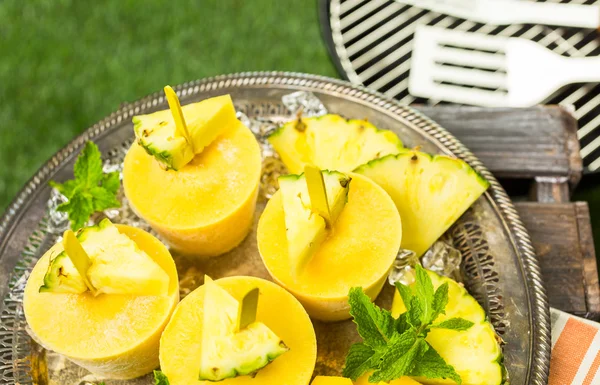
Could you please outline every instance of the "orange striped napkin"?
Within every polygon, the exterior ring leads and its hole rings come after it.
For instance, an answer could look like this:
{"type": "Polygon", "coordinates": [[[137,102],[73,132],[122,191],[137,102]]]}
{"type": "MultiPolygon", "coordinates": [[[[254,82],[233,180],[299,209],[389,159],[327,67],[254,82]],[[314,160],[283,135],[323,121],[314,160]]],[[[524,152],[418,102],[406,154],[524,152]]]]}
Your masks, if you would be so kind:
{"type": "Polygon", "coordinates": [[[600,324],[574,316],[556,309],[551,308],[552,338],[552,350],[550,366],[549,385],[600,385],[600,324]]]}

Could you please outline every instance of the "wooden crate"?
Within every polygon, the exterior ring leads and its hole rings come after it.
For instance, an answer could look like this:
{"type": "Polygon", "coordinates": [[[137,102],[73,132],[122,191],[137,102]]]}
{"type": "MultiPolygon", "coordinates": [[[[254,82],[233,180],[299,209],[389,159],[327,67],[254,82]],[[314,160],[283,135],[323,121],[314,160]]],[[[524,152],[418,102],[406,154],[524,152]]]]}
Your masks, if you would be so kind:
{"type": "Polygon", "coordinates": [[[600,292],[596,259],[587,202],[570,202],[571,193],[580,181],[583,169],[577,136],[577,121],[565,108],[554,106],[535,107],[523,109],[440,106],[433,107],[417,106],[415,107],[457,136],[498,178],[515,200],[515,205],[532,238],[541,266],[551,306],[576,315],[600,321],[600,292]]]}

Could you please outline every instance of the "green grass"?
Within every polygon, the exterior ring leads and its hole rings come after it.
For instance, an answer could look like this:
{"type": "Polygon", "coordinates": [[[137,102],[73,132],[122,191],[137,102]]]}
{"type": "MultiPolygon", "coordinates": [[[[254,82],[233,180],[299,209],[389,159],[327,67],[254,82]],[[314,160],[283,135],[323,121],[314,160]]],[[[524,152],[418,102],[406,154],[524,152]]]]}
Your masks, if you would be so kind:
{"type": "MultiPolygon", "coordinates": [[[[122,102],[132,101],[161,89],[166,84],[177,84],[203,77],[226,73],[255,70],[281,70],[305,72],[337,77],[337,73],[328,56],[320,34],[315,0],[137,0],[76,1],[72,0],[2,0],[0,4],[0,38],[2,53],[0,61],[0,202],[1,213],[21,187],[48,158],[86,128],[118,108],[122,102]]],[[[600,183],[590,182],[581,187],[575,198],[590,201],[596,243],[600,244],[600,216],[595,215],[600,209],[600,183]]]]}
{"type": "Polygon", "coordinates": [[[166,84],[177,84],[203,77],[226,73],[256,70],[287,70],[337,76],[320,35],[316,4],[316,0],[170,0],[128,0],[92,1],[59,0],[45,1],[3,0],[0,4],[0,38],[2,53],[0,61],[0,200],[1,213],[22,186],[48,158],[78,134],[119,107],[122,102],[132,101],[161,89],[166,84]]]}

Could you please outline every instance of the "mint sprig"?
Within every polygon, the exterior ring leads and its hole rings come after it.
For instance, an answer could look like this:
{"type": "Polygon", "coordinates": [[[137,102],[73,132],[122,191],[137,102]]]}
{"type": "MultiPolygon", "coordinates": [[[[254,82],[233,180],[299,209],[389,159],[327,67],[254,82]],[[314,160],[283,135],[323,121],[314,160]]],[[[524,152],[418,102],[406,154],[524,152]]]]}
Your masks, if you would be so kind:
{"type": "Polygon", "coordinates": [[[366,372],[373,371],[369,378],[369,383],[388,382],[407,375],[420,377],[450,379],[461,385],[461,379],[452,366],[447,364],[443,359],[425,339],[429,331],[433,328],[452,329],[460,332],[469,329],[474,323],[462,318],[451,318],[434,324],[438,316],[445,313],[445,308],[448,302],[448,284],[444,283],[434,291],[433,284],[426,270],[417,264],[416,269],[416,283],[412,288],[397,282],[396,286],[407,310],[396,319],[392,317],[390,312],[375,305],[361,288],[352,288],[349,293],[350,311],[363,342],[354,344],[347,355],[343,375],[355,381],[366,372]]]}
{"type": "Polygon", "coordinates": [[[103,173],[102,166],[101,154],[97,146],[89,140],[76,160],[74,167],[74,178],[61,184],[54,181],[49,182],[51,186],[55,188],[69,200],[58,206],[57,210],[68,214],[72,229],[77,230],[85,225],[93,213],[121,206],[116,196],[120,186],[119,172],[103,173]]]}

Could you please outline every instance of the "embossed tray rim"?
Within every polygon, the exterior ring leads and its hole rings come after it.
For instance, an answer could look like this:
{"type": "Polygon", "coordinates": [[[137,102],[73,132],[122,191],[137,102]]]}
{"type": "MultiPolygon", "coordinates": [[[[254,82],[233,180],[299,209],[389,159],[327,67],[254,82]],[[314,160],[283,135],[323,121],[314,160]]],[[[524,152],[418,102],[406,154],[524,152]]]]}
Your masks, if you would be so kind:
{"type": "MultiPolygon", "coordinates": [[[[403,121],[406,125],[425,134],[433,141],[448,152],[466,161],[490,182],[491,186],[487,193],[491,197],[490,201],[499,213],[518,257],[519,264],[526,279],[532,329],[530,366],[526,377],[529,384],[546,385],[550,358],[550,329],[549,306],[539,267],[530,238],[508,196],[494,177],[472,153],[447,131],[417,111],[381,94],[359,86],[353,86],[346,82],[321,76],[284,72],[248,72],[213,77],[186,83],[174,88],[181,97],[198,93],[232,87],[253,88],[284,87],[294,90],[319,91],[338,94],[340,98],[359,102],[384,113],[391,114],[403,121]]],[[[52,157],[26,184],[9,206],[0,220],[0,264],[6,263],[6,249],[22,217],[40,191],[40,187],[48,178],[56,168],[80,150],[86,141],[98,138],[109,129],[145,109],[149,109],[163,103],[165,97],[160,93],[154,93],[136,102],[124,105],[118,110],[85,131],[52,157]]],[[[8,274],[0,276],[0,293],[4,294],[8,289],[8,274]]],[[[9,266],[8,271],[12,271],[13,266],[9,266]]]]}

